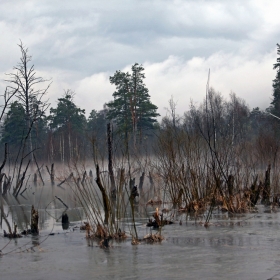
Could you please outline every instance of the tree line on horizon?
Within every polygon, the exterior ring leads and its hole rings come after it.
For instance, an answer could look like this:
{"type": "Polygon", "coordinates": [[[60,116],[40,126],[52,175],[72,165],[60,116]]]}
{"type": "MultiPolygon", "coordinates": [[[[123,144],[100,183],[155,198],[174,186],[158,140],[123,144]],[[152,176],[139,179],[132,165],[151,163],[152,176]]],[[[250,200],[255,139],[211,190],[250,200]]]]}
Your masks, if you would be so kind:
{"type": "Polygon", "coordinates": [[[130,72],[117,71],[110,79],[110,83],[117,87],[113,95],[113,100],[105,104],[103,109],[99,111],[93,109],[90,113],[88,118],[86,118],[84,109],[78,107],[74,101],[75,92],[71,90],[65,90],[63,94],[58,100],[56,107],[51,107],[48,114],[49,105],[45,98],[51,85],[50,81],[37,76],[34,67],[31,63],[32,58],[28,53],[28,49],[20,42],[21,57],[20,61],[14,68],[14,72],[8,74],[5,96],[13,96],[6,105],[7,113],[2,117],[1,144],[8,143],[9,149],[9,154],[16,158],[20,152],[27,153],[32,162],[35,152],[41,159],[47,159],[51,161],[58,160],[65,162],[77,158],[85,158],[92,154],[93,145],[103,151],[107,140],[106,124],[110,122],[113,127],[114,138],[118,137],[120,141],[132,142],[134,148],[145,139],[158,127],[157,119],[157,106],[151,102],[149,92],[144,82],[145,76],[143,67],[137,63],[133,64],[130,72]],[[38,89],[46,84],[43,89],[38,89]]]}
{"type": "Polygon", "coordinates": [[[129,150],[134,153],[156,153],[162,141],[172,141],[169,137],[176,138],[181,131],[187,132],[188,138],[198,134],[206,140],[211,138],[214,145],[225,138],[232,145],[254,141],[256,145],[273,147],[273,152],[279,147],[280,122],[270,114],[280,118],[280,45],[277,43],[277,60],[273,67],[276,71],[276,76],[272,83],[273,88],[272,101],[270,107],[263,111],[257,107],[250,110],[245,101],[232,93],[227,101],[220,93],[209,87],[205,100],[198,106],[192,104],[182,117],[176,113],[176,104],[172,97],[169,102],[168,116],[162,118],[161,123],[157,121],[158,114],[156,105],[151,102],[149,92],[144,82],[145,75],[143,66],[137,63],[131,66],[131,72],[116,71],[110,78],[110,83],[114,85],[116,89],[112,94],[113,100],[106,102],[102,110],[98,111],[93,109],[86,119],[85,110],[76,105],[74,100],[75,92],[67,89],[58,100],[56,107],[51,107],[48,114],[49,105],[45,98],[52,82],[36,76],[36,72],[31,62],[32,57],[28,54],[28,50],[21,42],[19,45],[21,53],[20,61],[14,68],[14,72],[7,75],[7,87],[4,96],[4,106],[2,115],[1,144],[8,143],[9,156],[15,160],[19,155],[30,158],[31,162],[35,156],[41,160],[68,162],[75,159],[85,159],[89,158],[98,151],[99,155],[106,156],[107,124],[111,124],[115,152],[120,155],[125,154],[129,150]]]}

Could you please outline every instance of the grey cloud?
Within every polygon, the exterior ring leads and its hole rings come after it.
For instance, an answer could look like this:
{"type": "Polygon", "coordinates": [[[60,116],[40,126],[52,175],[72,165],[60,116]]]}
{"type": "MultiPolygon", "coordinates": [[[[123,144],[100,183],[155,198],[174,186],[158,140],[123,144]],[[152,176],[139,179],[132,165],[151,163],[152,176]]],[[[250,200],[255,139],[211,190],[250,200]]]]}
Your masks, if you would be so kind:
{"type": "MultiPolygon", "coordinates": [[[[1,17],[6,18],[9,23],[18,27],[23,39],[33,33],[33,38],[28,39],[34,42],[34,50],[38,53],[43,64],[54,63],[63,67],[81,67],[79,62],[74,63],[78,58],[82,59],[84,55],[87,61],[90,54],[96,62],[99,58],[103,61],[108,52],[117,53],[113,58],[109,56],[109,60],[120,60],[115,56],[122,56],[123,65],[129,63],[128,59],[138,53],[140,59],[152,60],[155,54],[162,51],[161,59],[166,56],[165,49],[170,54],[183,56],[188,59],[193,55],[192,48],[187,48],[191,44],[199,43],[199,39],[204,39],[224,41],[235,41],[246,40],[251,32],[262,22],[250,6],[242,4],[238,1],[229,5],[222,1],[106,1],[79,1],[78,5],[76,1],[40,1],[40,5],[35,5],[36,1],[29,1],[22,7],[16,7],[16,14],[8,15],[2,10],[1,17]],[[179,38],[189,40],[190,44],[186,44],[184,48],[173,46],[167,47],[168,43],[179,38]],[[36,37],[40,37],[44,34],[43,39],[36,41],[36,37]],[[66,59],[70,61],[67,63],[60,62],[66,59]]],[[[209,44],[196,45],[197,55],[207,55],[209,44]]],[[[216,45],[216,50],[223,49],[224,44],[216,45]]],[[[105,70],[98,65],[94,71],[105,70]]]]}
{"type": "MultiPolygon", "coordinates": [[[[235,61],[232,57],[237,56],[245,60],[259,59],[274,49],[280,35],[278,17],[274,22],[268,23],[268,14],[264,12],[261,5],[268,5],[265,1],[244,1],[239,0],[233,1],[222,0],[218,1],[204,0],[131,0],[109,1],[99,0],[89,1],[84,0],[74,1],[42,0],[38,1],[6,0],[1,2],[0,17],[0,30],[3,37],[0,46],[0,72],[6,72],[19,61],[20,54],[17,45],[20,38],[29,48],[36,68],[53,77],[55,84],[61,79],[63,87],[68,86],[73,86],[93,75],[101,72],[112,73],[136,62],[143,63],[147,65],[160,64],[172,56],[178,57],[180,61],[186,63],[194,57],[199,57],[205,60],[202,71],[219,65],[212,59],[206,59],[217,54],[228,54],[235,61]],[[68,73],[71,72],[71,79],[66,74],[62,77],[59,73],[68,73]]],[[[280,8],[277,1],[271,0],[269,5],[275,5],[275,9],[280,8]]],[[[231,71],[232,67],[228,66],[225,71],[231,71]]]]}

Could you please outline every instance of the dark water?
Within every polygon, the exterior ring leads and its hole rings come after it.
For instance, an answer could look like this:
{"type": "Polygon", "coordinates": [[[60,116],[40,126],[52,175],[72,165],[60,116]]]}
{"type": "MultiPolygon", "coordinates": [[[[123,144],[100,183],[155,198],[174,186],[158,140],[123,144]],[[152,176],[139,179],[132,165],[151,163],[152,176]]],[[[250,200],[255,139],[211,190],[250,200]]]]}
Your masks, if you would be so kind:
{"type": "MultiPolygon", "coordinates": [[[[2,253],[0,260],[0,279],[145,279],[268,279],[280,273],[280,213],[278,208],[275,212],[262,206],[258,206],[258,213],[253,213],[231,217],[225,214],[214,215],[209,228],[203,227],[199,222],[204,220],[202,216],[196,221],[178,215],[176,224],[164,227],[162,233],[166,239],[160,244],[142,244],[132,247],[130,237],[126,242],[118,243],[112,243],[111,249],[100,249],[96,243],[89,246],[84,234],[78,228],[85,217],[82,209],[69,188],[49,187],[32,187],[25,193],[25,197],[19,196],[17,200],[12,196],[8,196],[3,202],[4,212],[10,224],[16,223],[22,230],[29,224],[31,204],[39,209],[40,223],[40,235],[35,237],[29,236],[13,240],[5,239],[1,233],[0,242],[0,249],[2,253]],[[63,230],[61,224],[61,216],[66,207],[57,199],[55,195],[70,207],[67,211],[71,223],[69,229],[63,230]],[[178,224],[182,218],[183,224],[178,224]]],[[[145,225],[147,219],[139,216],[137,220],[139,237],[142,237],[150,231],[145,225]]],[[[2,232],[7,226],[2,218],[2,232]]]]}

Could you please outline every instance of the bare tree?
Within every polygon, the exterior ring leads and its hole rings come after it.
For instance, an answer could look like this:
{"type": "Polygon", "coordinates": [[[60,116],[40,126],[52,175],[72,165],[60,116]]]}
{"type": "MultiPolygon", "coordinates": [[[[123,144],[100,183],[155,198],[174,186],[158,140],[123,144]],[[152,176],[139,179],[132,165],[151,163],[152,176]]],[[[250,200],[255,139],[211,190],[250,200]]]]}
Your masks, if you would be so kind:
{"type": "Polygon", "coordinates": [[[42,116],[49,106],[48,101],[44,101],[43,98],[47,92],[51,84],[50,80],[43,79],[42,77],[37,77],[34,65],[30,65],[32,58],[28,53],[28,48],[25,47],[21,41],[20,42],[19,46],[21,54],[20,62],[14,67],[15,73],[11,73],[5,74],[11,78],[6,80],[8,82],[12,85],[11,88],[13,91],[17,90],[15,94],[16,96],[23,105],[25,109],[25,115],[27,126],[27,134],[25,137],[28,143],[28,152],[30,155],[30,159],[32,163],[33,159],[33,154],[32,137],[31,130],[34,123],[42,116]],[[40,89],[39,85],[46,82],[49,82],[45,88],[40,89]]]}
{"type": "MultiPolygon", "coordinates": [[[[1,106],[2,110],[0,113],[0,122],[2,122],[2,120],[5,114],[5,112],[10,103],[11,100],[15,95],[18,91],[18,88],[16,88],[6,87],[5,92],[2,96],[3,98],[3,105],[1,106]]],[[[1,173],[1,172],[4,167],[6,161],[7,153],[7,143],[5,143],[5,152],[4,161],[0,168],[0,175],[1,173]]]]}

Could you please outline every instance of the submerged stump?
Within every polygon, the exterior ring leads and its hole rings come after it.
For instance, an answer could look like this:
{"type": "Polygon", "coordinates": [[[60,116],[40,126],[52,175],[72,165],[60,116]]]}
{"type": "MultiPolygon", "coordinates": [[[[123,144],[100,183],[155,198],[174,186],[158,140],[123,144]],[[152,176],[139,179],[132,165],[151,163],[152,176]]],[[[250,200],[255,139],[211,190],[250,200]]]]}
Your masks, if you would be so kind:
{"type": "Polygon", "coordinates": [[[64,213],[62,216],[62,226],[63,230],[67,230],[69,227],[69,218],[67,214],[68,213],[64,213]]]}
{"type": "Polygon", "coordinates": [[[36,210],[35,209],[33,205],[32,204],[31,215],[31,233],[35,235],[39,234],[38,222],[39,218],[38,211],[36,210]]]}

